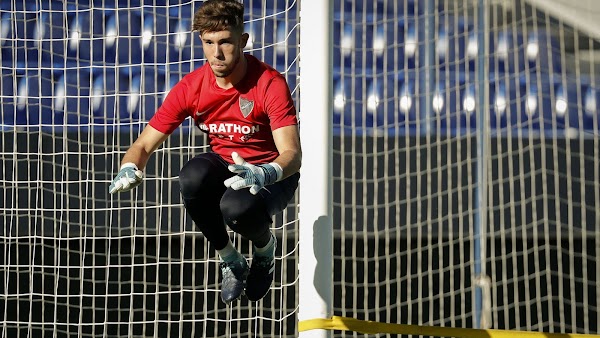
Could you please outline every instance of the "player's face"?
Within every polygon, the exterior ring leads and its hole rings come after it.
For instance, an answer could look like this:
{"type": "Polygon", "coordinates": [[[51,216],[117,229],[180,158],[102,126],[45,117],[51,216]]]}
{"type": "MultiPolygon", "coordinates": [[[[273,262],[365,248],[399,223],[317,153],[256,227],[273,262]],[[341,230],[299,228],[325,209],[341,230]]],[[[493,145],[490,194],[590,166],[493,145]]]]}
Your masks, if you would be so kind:
{"type": "Polygon", "coordinates": [[[247,40],[247,34],[237,34],[229,30],[222,30],[224,31],[209,32],[205,32],[200,36],[202,43],[204,54],[215,76],[220,77],[227,77],[233,72],[243,54],[243,49],[247,40]]]}

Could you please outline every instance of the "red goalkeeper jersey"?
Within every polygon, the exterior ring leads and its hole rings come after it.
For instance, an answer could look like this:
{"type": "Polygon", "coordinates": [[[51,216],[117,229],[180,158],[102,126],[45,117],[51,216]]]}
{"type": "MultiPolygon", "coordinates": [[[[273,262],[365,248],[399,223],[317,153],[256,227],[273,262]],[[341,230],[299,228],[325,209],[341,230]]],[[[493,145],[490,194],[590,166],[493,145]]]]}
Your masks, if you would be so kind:
{"type": "Polygon", "coordinates": [[[208,63],[187,75],[173,87],[158,110],[148,123],[153,127],[164,134],[171,134],[188,117],[193,118],[197,126],[209,135],[211,149],[232,164],[231,154],[234,150],[250,163],[257,164],[271,162],[279,155],[272,136],[272,131],[281,127],[297,124],[296,112],[289,88],[283,76],[276,70],[251,55],[245,54],[248,64],[246,76],[232,88],[224,89],[218,87],[215,76],[208,63]]]}

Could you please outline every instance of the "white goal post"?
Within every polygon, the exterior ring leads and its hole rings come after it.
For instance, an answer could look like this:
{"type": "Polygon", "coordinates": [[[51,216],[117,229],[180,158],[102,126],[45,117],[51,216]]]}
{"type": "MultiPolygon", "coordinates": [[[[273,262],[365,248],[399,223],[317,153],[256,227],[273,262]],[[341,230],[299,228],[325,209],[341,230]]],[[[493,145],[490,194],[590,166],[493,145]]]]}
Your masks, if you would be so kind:
{"type": "MultiPolygon", "coordinates": [[[[320,318],[330,318],[333,314],[333,225],[332,186],[333,114],[332,110],[333,84],[332,78],[333,70],[332,16],[333,12],[333,0],[303,0],[301,4],[300,18],[301,22],[300,47],[300,132],[303,151],[303,162],[301,170],[300,191],[299,234],[299,300],[298,321],[320,318]]],[[[308,332],[301,332],[299,337],[331,337],[331,331],[319,330],[308,332]]]]}

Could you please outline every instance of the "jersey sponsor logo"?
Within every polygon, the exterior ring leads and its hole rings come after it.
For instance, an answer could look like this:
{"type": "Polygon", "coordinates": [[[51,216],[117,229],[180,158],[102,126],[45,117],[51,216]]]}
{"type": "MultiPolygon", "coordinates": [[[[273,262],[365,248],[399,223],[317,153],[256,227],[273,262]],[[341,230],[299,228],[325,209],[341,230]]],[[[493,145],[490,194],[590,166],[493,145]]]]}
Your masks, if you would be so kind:
{"type": "Polygon", "coordinates": [[[209,124],[201,123],[197,126],[203,131],[212,134],[219,138],[233,140],[237,138],[243,142],[246,142],[251,139],[254,134],[260,130],[259,125],[247,126],[249,125],[241,125],[233,123],[211,123],[209,124]]]}
{"type": "Polygon", "coordinates": [[[252,111],[254,107],[254,101],[252,101],[242,97],[240,97],[239,100],[239,106],[242,113],[245,118],[247,118],[250,114],[252,111]]]}

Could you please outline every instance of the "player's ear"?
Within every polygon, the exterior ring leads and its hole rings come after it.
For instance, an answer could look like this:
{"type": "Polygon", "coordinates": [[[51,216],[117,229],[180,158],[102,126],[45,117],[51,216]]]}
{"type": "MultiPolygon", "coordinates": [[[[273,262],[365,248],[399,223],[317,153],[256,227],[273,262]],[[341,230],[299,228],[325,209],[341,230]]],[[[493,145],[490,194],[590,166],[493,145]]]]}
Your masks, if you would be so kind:
{"type": "Polygon", "coordinates": [[[249,38],[249,34],[245,32],[241,34],[241,41],[240,45],[242,49],[246,47],[249,38]]]}

